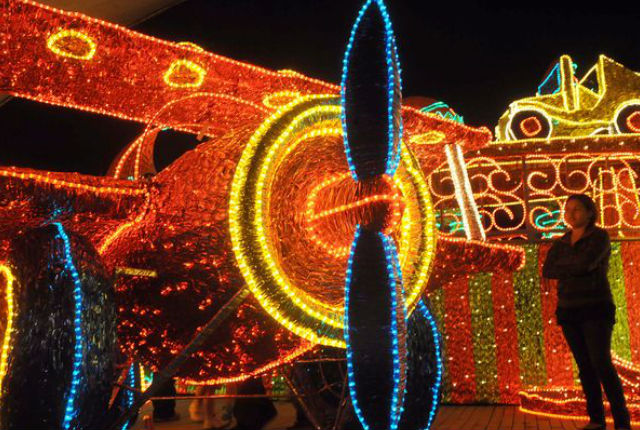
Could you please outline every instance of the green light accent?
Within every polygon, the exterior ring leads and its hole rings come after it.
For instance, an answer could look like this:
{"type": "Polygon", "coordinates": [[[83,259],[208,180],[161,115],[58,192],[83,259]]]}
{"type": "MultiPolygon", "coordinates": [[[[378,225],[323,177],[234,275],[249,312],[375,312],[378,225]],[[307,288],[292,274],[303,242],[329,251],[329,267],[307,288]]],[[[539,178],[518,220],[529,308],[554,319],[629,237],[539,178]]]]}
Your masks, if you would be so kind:
{"type": "Polygon", "coordinates": [[[453,221],[449,223],[449,233],[455,233],[459,231],[464,231],[463,223],[458,221],[453,221]]]}
{"type": "Polygon", "coordinates": [[[545,353],[540,291],[540,280],[538,270],[538,246],[534,244],[528,244],[524,246],[526,254],[526,263],[524,268],[514,274],[514,295],[518,340],[521,382],[524,385],[534,385],[538,386],[545,385],[547,381],[545,353]]]}
{"type": "Polygon", "coordinates": [[[554,217],[555,214],[559,215],[560,214],[560,210],[555,210],[550,212],[550,218],[548,213],[543,213],[537,216],[534,220],[535,225],[540,228],[544,228],[548,225],[555,223],[558,219],[554,217]]]}
{"type": "Polygon", "coordinates": [[[492,275],[488,273],[480,273],[469,277],[469,298],[470,302],[473,349],[476,383],[476,401],[492,403],[499,402],[500,396],[498,381],[494,319],[492,293],[492,275]]]}
{"type": "Polygon", "coordinates": [[[439,101],[432,103],[432,104],[422,108],[421,111],[426,112],[430,112],[432,111],[440,108],[449,109],[449,106],[445,103],[441,101],[439,101]]]}
{"type": "MultiPolygon", "coordinates": [[[[561,210],[553,210],[550,214],[544,213],[540,214],[534,219],[534,223],[537,228],[541,229],[545,228],[549,225],[556,223],[558,221],[561,210]]],[[[558,228],[558,230],[546,232],[542,232],[542,238],[547,239],[553,238],[566,229],[566,227],[563,222],[562,222],[558,228]]]]}
{"type": "Polygon", "coordinates": [[[447,104],[441,101],[438,101],[420,109],[421,112],[435,114],[458,123],[464,124],[464,118],[457,114],[455,114],[447,104]],[[443,114],[437,109],[443,109],[447,111],[443,114]]]}
{"type": "Polygon", "coordinates": [[[612,348],[619,357],[631,361],[631,354],[627,308],[624,278],[624,268],[622,260],[621,247],[621,242],[613,242],[611,246],[611,255],[609,265],[608,277],[614,301],[617,307],[616,314],[616,323],[614,327],[612,338],[612,348]]]}
{"type": "MultiPolygon", "coordinates": [[[[460,221],[455,220],[456,216],[458,219],[461,218],[461,212],[458,210],[452,210],[450,209],[442,213],[442,217],[444,220],[444,225],[448,226],[448,230],[443,230],[448,234],[452,234],[460,232],[464,232],[464,224],[460,221]],[[447,223],[447,222],[447,217],[455,218],[447,223]]],[[[441,229],[442,225],[441,220],[441,213],[436,213],[436,228],[441,229]]],[[[481,220],[484,214],[479,214],[481,220]]]]}

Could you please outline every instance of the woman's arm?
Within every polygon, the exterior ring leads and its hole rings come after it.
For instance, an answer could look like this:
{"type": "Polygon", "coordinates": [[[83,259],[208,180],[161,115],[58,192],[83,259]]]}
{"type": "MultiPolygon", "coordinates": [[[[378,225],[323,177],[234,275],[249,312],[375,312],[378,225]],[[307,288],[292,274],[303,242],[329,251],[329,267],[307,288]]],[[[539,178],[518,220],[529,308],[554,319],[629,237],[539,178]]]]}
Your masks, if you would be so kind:
{"type": "Polygon", "coordinates": [[[550,279],[560,279],[566,277],[566,273],[563,272],[557,268],[556,264],[558,260],[560,247],[559,246],[559,242],[556,240],[553,244],[549,250],[545,259],[542,270],[542,277],[550,279]]]}
{"type": "Polygon", "coordinates": [[[609,257],[611,248],[609,236],[605,230],[598,230],[593,233],[593,237],[589,240],[588,245],[582,252],[578,253],[573,252],[568,255],[561,255],[555,263],[556,270],[566,273],[566,276],[582,276],[594,270],[601,264],[603,260],[609,257]]]}

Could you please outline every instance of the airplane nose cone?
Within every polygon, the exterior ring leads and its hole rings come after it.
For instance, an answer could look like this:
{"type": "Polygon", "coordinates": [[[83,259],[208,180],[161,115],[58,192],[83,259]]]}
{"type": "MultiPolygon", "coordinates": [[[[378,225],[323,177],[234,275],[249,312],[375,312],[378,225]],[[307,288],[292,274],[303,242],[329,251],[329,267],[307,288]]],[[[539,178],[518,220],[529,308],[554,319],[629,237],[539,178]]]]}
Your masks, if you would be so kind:
{"type": "MultiPolygon", "coordinates": [[[[357,224],[371,230],[382,231],[389,235],[396,230],[400,223],[404,209],[403,195],[391,177],[383,175],[356,182],[346,173],[340,177],[336,177],[334,181],[325,181],[313,190],[307,200],[307,209],[308,224],[317,236],[326,238],[335,235],[343,230],[347,233],[357,224]]],[[[340,239],[341,235],[334,239],[340,239]]]]}

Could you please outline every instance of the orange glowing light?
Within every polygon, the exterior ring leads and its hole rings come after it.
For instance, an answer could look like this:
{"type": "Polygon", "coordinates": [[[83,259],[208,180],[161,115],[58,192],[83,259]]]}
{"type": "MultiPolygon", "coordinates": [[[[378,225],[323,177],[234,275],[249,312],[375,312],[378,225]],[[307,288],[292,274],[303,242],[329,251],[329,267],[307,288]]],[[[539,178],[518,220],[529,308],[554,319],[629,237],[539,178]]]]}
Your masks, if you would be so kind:
{"type": "Polygon", "coordinates": [[[542,129],[542,125],[538,118],[532,116],[522,120],[520,124],[520,128],[523,134],[527,137],[533,137],[539,134],[542,129]]]}

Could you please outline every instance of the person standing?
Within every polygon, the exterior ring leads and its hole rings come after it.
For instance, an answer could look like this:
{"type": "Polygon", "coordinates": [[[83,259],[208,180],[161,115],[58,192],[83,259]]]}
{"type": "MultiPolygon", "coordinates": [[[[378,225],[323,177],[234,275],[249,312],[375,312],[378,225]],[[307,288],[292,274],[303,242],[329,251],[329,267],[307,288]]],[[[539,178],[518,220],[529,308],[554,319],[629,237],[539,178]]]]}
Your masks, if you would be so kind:
{"type": "Polygon", "coordinates": [[[585,397],[590,423],[583,430],[606,430],[601,383],[610,404],[616,430],[630,430],[630,418],[621,382],[611,358],[611,341],[616,309],[607,276],[611,248],[608,232],[596,226],[597,209],[590,197],[584,194],[574,194],[567,199],[564,210],[566,222],[572,229],[554,242],[548,253],[543,266],[543,277],[558,280],[558,303],[556,311],[557,320],[578,366],[580,380],[585,397]]]}
{"type": "MultiPolygon", "coordinates": [[[[180,419],[180,414],[175,412],[176,403],[175,399],[156,400],[152,400],[153,410],[153,422],[161,422],[176,421],[180,419]]],[[[156,396],[161,397],[176,397],[175,379],[171,378],[157,391],[156,396]]]]}

